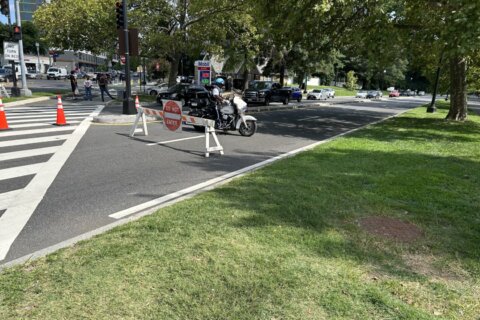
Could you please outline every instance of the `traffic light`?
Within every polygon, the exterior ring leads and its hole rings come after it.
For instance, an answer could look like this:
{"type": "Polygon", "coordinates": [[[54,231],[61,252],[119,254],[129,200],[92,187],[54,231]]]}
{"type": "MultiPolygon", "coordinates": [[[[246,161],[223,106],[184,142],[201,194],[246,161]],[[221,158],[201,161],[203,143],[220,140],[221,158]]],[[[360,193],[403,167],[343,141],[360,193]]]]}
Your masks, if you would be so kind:
{"type": "Polygon", "coordinates": [[[124,27],[124,15],[123,6],[122,2],[118,1],[116,3],[116,17],[117,29],[123,29],[124,27]]]}
{"type": "Polygon", "coordinates": [[[19,26],[14,26],[13,29],[13,37],[15,41],[17,41],[22,40],[22,36],[21,27],[19,26]]]}
{"type": "Polygon", "coordinates": [[[0,11],[3,15],[8,16],[9,14],[9,0],[0,0],[0,11]]]}

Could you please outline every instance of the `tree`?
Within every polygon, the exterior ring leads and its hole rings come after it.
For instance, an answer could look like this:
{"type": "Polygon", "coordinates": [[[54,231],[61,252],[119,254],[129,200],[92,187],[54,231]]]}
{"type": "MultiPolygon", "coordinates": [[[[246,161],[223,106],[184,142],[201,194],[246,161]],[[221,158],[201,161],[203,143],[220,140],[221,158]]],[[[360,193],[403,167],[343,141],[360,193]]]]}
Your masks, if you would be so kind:
{"type": "Polygon", "coordinates": [[[416,51],[420,57],[430,56],[431,65],[441,66],[444,61],[449,67],[443,71],[448,72],[451,101],[447,119],[454,120],[465,120],[467,116],[467,66],[479,52],[478,40],[480,36],[480,5],[478,1],[459,0],[445,1],[423,1],[405,0],[402,14],[395,17],[398,27],[406,31],[405,33],[415,42],[416,51]]]}
{"type": "Polygon", "coordinates": [[[49,47],[65,50],[86,50],[96,54],[105,53],[113,54],[116,50],[117,38],[115,19],[115,0],[54,0],[49,4],[45,4],[39,7],[35,13],[33,21],[39,30],[42,39],[47,43],[49,47]]]}
{"type": "Polygon", "coordinates": [[[355,90],[357,87],[357,82],[358,80],[356,76],[354,71],[352,70],[347,73],[347,78],[345,86],[347,90],[355,90]]]}
{"type": "Polygon", "coordinates": [[[226,43],[226,36],[231,17],[243,11],[245,6],[245,1],[237,0],[178,0],[174,1],[168,0],[137,0],[133,6],[132,17],[142,33],[142,46],[144,54],[153,58],[165,57],[170,64],[169,84],[174,84],[181,60],[184,56],[199,56],[201,51],[206,51],[212,54],[222,52],[222,48],[226,43]]]}

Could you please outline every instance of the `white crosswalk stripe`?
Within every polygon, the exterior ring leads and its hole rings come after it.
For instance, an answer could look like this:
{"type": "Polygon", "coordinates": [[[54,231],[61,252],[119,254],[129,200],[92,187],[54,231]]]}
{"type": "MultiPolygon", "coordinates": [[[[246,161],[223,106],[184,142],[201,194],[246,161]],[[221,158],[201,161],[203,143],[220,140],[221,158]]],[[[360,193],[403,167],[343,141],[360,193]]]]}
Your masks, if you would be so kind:
{"type": "Polygon", "coordinates": [[[0,180],[4,180],[21,177],[34,174],[40,169],[43,164],[41,163],[39,164],[34,164],[23,166],[16,167],[5,169],[0,170],[0,180]]]}
{"type": "Polygon", "coordinates": [[[21,190],[13,190],[15,191],[11,191],[0,194],[0,210],[5,210],[14,198],[19,194],[21,190]]]}
{"type": "Polygon", "coordinates": [[[21,139],[5,141],[0,141],[0,148],[5,147],[19,146],[23,145],[32,144],[43,143],[62,140],[66,140],[69,136],[68,134],[66,135],[59,135],[43,137],[25,139],[21,139]]]}
{"type": "Polygon", "coordinates": [[[57,110],[54,106],[38,106],[6,107],[5,111],[8,125],[11,130],[0,131],[0,185],[1,189],[0,194],[0,219],[0,261],[4,259],[12,243],[21,231],[55,177],[88,128],[91,121],[90,115],[100,113],[102,106],[63,106],[68,126],[55,126],[57,110]],[[50,155],[49,159],[38,157],[50,155]]]}
{"type": "Polygon", "coordinates": [[[0,154],[0,161],[4,161],[8,160],[17,159],[42,155],[51,154],[55,152],[59,149],[59,146],[53,146],[55,147],[38,148],[30,150],[26,150],[10,152],[0,154]]]}

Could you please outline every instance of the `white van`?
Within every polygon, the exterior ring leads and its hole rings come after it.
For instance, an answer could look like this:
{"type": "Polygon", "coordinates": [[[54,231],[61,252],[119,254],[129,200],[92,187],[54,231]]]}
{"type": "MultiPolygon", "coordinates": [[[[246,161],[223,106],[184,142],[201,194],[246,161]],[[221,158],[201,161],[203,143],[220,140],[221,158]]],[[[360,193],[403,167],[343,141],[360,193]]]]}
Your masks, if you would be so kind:
{"type": "Polygon", "coordinates": [[[50,67],[47,72],[47,78],[48,80],[53,79],[60,80],[58,79],[63,79],[67,78],[68,74],[66,69],[64,68],[54,67],[50,67]]]}

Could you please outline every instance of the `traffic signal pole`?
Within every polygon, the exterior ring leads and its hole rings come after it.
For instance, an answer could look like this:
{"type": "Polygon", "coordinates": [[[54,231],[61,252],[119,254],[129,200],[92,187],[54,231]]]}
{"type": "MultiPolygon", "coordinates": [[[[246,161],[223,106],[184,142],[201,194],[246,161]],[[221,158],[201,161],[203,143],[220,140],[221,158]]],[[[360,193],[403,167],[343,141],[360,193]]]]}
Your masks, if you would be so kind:
{"type": "Polygon", "coordinates": [[[122,0],[122,4],[124,17],[124,25],[123,25],[125,37],[124,45],[125,47],[125,65],[126,87],[126,91],[123,103],[123,114],[129,114],[133,113],[130,107],[131,88],[130,65],[129,42],[128,20],[127,15],[127,7],[126,0],[122,0]]]}
{"type": "MultiPolygon", "coordinates": [[[[20,64],[21,74],[22,84],[21,95],[26,96],[31,96],[32,92],[28,89],[27,85],[26,76],[26,71],[24,58],[23,47],[23,40],[19,38],[18,44],[19,42],[19,52],[20,64]]],[[[21,29],[21,17],[20,13],[19,0],[15,0],[16,22],[17,26],[21,29]]],[[[13,71],[11,72],[16,72],[14,67],[13,71]]]]}

